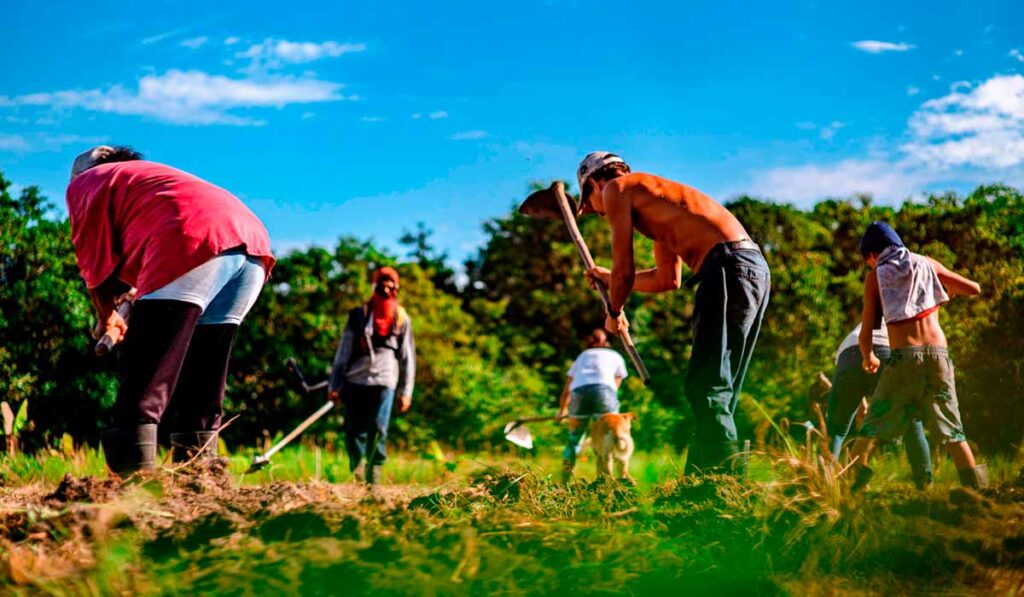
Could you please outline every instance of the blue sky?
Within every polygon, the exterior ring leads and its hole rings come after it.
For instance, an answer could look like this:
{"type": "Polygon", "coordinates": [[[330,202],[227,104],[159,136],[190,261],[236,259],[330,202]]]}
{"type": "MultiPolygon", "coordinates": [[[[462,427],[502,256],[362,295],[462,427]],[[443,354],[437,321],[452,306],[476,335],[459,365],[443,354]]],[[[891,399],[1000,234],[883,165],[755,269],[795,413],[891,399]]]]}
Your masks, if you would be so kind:
{"type": "Polygon", "coordinates": [[[457,261],[480,246],[482,221],[506,213],[534,180],[571,179],[580,156],[593,149],[620,152],[636,169],[676,178],[723,200],[745,193],[806,206],[818,198],[868,192],[883,202],[897,202],[926,190],[967,189],[980,182],[1024,183],[1024,4],[1014,1],[884,2],[549,2],[283,2],[7,3],[0,26],[0,169],[18,185],[38,184],[60,206],[72,156],[96,143],[131,144],[153,159],[182,168],[235,192],[264,219],[278,248],[331,243],[340,235],[370,237],[395,250],[400,233],[422,220],[436,231],[435,241],[457,261]]]}

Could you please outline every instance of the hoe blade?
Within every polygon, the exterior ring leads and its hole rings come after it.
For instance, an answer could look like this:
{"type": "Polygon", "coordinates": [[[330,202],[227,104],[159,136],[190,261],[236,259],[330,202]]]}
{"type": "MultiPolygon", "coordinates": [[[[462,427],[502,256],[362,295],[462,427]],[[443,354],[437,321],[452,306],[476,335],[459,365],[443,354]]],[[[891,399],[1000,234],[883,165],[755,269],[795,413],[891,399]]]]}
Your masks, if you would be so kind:
{"type": "Polygon", "coordinates": [[[529,429],[525,424],[515,421],[507,424],[504,430],[506,439],[512,443],[518,446],[529,450],[533,449],[533,438],[529,429]]]}
{"type": "Polygon", "coordinates": [[[533,218],[559,220],[563,219],[562,213],[559,207],[554,184],[549,188],[533,192],[527,198],[519,207],[519,213],[533,218]]]}

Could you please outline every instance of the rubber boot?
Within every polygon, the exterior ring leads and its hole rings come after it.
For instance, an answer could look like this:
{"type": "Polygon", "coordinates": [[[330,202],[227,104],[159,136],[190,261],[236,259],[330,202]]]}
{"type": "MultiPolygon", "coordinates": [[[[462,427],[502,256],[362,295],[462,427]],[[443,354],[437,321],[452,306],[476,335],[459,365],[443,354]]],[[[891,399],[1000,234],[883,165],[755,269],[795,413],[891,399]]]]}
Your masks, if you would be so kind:
{"type": "Polygon", "coordinates": [[[381,482],[382,478],[382,465],[377,464],[369,467],[369,472],[366,477],[366,483],[371,486],[376,486],[381,482]]]}
{"type": "Polygon", "coordinates": [[[119,475],[124,476],[140,470],[151,470],[155,468],[157,448],[157,424],[143,424],[130,429],[116,428],[106,431],[101,438],[107,464],[111,471],[119,475]]]}
{"type": "Polygon", "coordinates": [[[977,490],[987,487],[989,481],[986,465],[979,465],[972,468],[966,469],[958,469],[958,473],[962,486],[971,488],[977,490]]]}
{"type": "Polygon", "coordinates": [[[367,481],[366,474],[366,465],[365,461],[360,461],[352,470],[353,477],[356,483],[363,483],[367,481]]]}
{"type": "Polygon", "coordinates": [[[704,449],[694,437],[691,441],[688,449],[687,460],[684,470],[684,475],[688,477],[702,475],[707,464],[704,460],[704,449]]]}
{"type": "Polygon", "coordinates": [[[217,431],[199,431],[195,432],[173,433],[169,436],[173,463],[183,463],[195,460],[211,460],[216,458],[218,453],[217,431]]]}
{"type": "Polygon", "coordinates": [[[850,487],[851,493],[859,493],[865,488],[874,476],[874,470],[867,466],[855,465],[854,479],[850,487]]]}
{"type": "Polygon", "coordinates": [[[919,490],[923,491],[930,487],[933,483],[933,473],[930,469],[920,472],[915,472],[913,476],[915,487],[919,490]]]}
{"type": "Polygon", "coordinates": [[[738,441],[724,441],[702,446],[698,451],[699,462],[703,460],[703,466],[697,464],[698,474],[713,475],[730,475],[740,477],[745,474],[738,441]]]}

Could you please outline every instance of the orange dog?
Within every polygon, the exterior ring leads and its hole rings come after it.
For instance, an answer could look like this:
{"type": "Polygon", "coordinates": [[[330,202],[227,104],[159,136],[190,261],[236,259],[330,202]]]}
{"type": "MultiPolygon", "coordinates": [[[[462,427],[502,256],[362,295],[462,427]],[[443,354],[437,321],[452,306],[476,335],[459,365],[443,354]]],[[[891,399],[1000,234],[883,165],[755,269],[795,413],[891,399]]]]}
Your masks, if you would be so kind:
{"type": "Polygon", "coordinates": [[[634,451],[634,444],[631,434],[631,421],[636,419],[636,415],[632,413],[624,413],[620,414],[608,413],[600,416],[593,425],[591,432],[592,438],[592,445],[596,455],[598,478],[602,475],[613,476],[613,465],[616,470],[617,476],[624,479],[632,480],[628,470],[630,459],[634,451]]]}

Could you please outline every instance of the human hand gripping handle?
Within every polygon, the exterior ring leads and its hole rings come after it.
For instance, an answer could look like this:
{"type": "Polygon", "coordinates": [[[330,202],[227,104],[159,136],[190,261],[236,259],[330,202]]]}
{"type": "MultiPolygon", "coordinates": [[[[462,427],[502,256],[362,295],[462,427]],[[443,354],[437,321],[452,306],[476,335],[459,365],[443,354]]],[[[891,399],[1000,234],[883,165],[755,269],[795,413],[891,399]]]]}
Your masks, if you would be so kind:
{"type": "MultiPolygon", "coordinates": [[[[578,250],[586,271],[590,272],[596,268],[593,258],[580,232],[561,181],[556,181],[553,185],[560,210],[571,237],[578,250]]],[[[610,331],[617,332],[630,359],[637,371],[639,376],[645,385],[649,384],[650,378],[649,373],[632,340],[628,330],[628,324],[625,319],[624,315],[620,315],[615,326],[610,331]]],[[[610,301],[607,286],[599,276],[591,278],[592,284],[598,291],[605,307],[606,312],[610,312],[610,301]]]]}
{"type": "Polygon", "coordinates": [[[105,326],[105,330],[99,338],[94,348],[95,353],[99,356],[103,356],[110,352],[114,346],[122,341],[127,329],[127,325],[134,299],[134,289],[118,298],[119,304],[116,309],[105,322],[98,322],[97,326],[105,326]]]}

